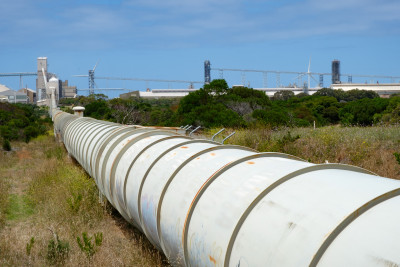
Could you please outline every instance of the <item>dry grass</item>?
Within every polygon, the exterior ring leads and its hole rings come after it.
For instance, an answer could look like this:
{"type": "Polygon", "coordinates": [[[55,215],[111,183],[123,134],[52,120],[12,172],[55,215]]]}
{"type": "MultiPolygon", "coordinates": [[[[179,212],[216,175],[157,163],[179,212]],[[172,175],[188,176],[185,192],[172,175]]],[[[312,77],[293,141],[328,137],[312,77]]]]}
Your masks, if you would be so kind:
{"type": "Polygon", "coordinates": [[[113,211],[109,206],[100,204],[98,200],[98,192],[94,182],[81,168],[68,159],[63,147],[55,143],[53,137],[47,136],[34,140],[28,144],[22,143],[12,143],[15,151],[0,154],[0,266],[46,266],[51,264],[73,266],[166,266],[166,260],[147,240],[141,233],[134,229],[113,211]],[[82,236],[82,232],[86,232],[91,236],[95,233],[103,233],[103,241],[92,258],[88,257],[79,247],[76,241],[77,236],[82,236]],[[56,261],[51,261],[49,254],[49,243],[55,239],[55,233],[62,242],[69,244],[68,254],[63,259],[61,253],[56,254],[56,261]],[[33,236],[34,242],[29,252],[26,248],[33,236]]]}
{"type": "MultiPolygon", "coordinates": [[[[327,161],[331,163],[340,163],[358,166],[369,170],[381,176],[397,179],[400,179],[400,166],[397,162],[393,153],[400,152],[400,126],[353,127],[330,126],[315,129],[311,128],[286,128],[275,130],[260,127],[252,129],[235,130],[236,134],[224,143],[246,146],[253,148],[261,152],[281,152],[294,155],[314,163],[323,163],[327,161]]],[[[234,130],[229,128],[225,133],[218,138],[220,140],[234,130]]],[[[208,136],[217,131],[217,128],[208,133],[208,136]]]]}

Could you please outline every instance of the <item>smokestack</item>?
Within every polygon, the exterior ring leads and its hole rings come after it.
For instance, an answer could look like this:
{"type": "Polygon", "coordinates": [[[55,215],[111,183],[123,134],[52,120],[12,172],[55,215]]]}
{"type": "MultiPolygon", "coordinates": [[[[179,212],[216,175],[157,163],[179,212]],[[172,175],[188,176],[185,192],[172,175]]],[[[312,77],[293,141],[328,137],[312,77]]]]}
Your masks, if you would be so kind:
{"type": "Polygon", "coordinates": [[[335,59],[335,60],[332,61],[332,84],[337,84],[341,83],[340,80],[340,61],[335,59]]]}

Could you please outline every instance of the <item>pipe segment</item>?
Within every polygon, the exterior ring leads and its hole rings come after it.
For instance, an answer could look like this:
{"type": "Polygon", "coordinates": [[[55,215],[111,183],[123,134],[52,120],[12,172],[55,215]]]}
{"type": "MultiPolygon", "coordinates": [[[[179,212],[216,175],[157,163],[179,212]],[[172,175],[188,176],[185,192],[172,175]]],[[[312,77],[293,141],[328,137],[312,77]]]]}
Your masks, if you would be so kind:
{"type": "Polygon", "coordinates": [[[259,153],[246,147],[222,145],[212,141],[195,139],[157,128],[130,126],[79,117],[60,111],[53,102],[50,111],[54,121],[55,132],[62,140],[67,150],[95,180],[99,190],[120,213],[127,220],[145,234],[152,244],[164,253],[174,266],[355,266],[400,265],[400,212],[400,181],[380,177],[361,168],[338,164],[312,164],[293,156],[280,153],[259,153]]]}

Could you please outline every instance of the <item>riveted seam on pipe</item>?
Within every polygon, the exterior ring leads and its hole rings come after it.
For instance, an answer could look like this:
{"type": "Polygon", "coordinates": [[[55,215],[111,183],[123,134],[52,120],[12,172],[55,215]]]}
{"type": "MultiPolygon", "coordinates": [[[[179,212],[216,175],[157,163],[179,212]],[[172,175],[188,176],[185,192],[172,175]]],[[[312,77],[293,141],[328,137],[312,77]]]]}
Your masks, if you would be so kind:
{"type": "Polygon", "coordinates": [[[323,242],[314,256],[309,266],[313,267],[317,265],[320,260],[323,256],[325,252],[340,233],[355,220],[364,213],[379,204],[394,197],[400,196],[400,188],[393,190],[385,193],[369,201],[357,209],[349,215],[339,224],[336,227],[326,238],[323,242]]]}
{"type": "Polygon", "coordinates": [[[74,141],[76,137],[76,132],[78,131],[80,124],[81,124],[88,120],[88,118],[81,118],[83,119],[78,119],[73,121],[66,130],[66,135],[65,137],[67,141],[67,147],[70,153],[71,154],[73,154],[75,152],[73,148],[74,141]]]}
{"type": "Polygon", "coordinates": [[[89,174],[90,173],[87,167],[87,161],[85,160],[84,159],[88,157],[88,148],[92,141],[94,136],[102,129],[104,129],[108,126],[101,124],[97,124],[90,128],[90,130],[86,135],[86,137],[82,140],[82,144],[79,157],[83,160],[84,160],[82,165],[86,170],[89,174]]]}
{"type": "Polygon", "coordinates": [[[102,141],[98,140],[97,145],[98,143],[97,150],[94,151],[94,158],[92,158],[93,162],[94,170],[94,175],[98,180],[99,178],[99,169],[100,159],[104,150],[108,144],[115,136],[116,135],[126,132],[131,131],[135,130],[134,129],[133,127],[123,127],[123,126],[115,129],[109,133],[107,137],[105,137],[102,141]]]}
{"type": "MultiPolygon", "coordinates": [[[[127,138],[128,138],[134,134],[140,133],[148,131],[148,129],[129,129],[126,131],[123,130],[110,136],[110,138],[109,142],[103,144],[104,146],[104,150],[103,150],[101,155],[98,155],[98,161],[99,163],[102,158],[102,162],[101,171],[99,168],[98,179],[102,185],[102,187],[105,193],[107,193],[107,189],[105,186],[106,168],[109,157],[116,146],[118,146],[121,141],[127,138]],[[104,151],[105,153],[103,157],[103,155],[104,151]]],[[[109,198],[110,203],[112,203],[110,199],[109,198]]]]}
{"type": "MultiPolygon", "coordinates": [[[[178,144],[166,150],[159,156],[154,160],[147,170],[144,176],[143,177],[143,183],[147,177],[149,173],[153,167],[161,158],[174,149],[175,149],[181,146],[193,143],[209,143],[217,145],[221,145],[220,144],[212,141],[205,140],[201,140],[197,139],[199,140],[193,140],[178,144]]],[[[123,191],[123,193],[125,205],[127,204],[127,196],[126,192],[127,184],[128,177],[132,168],[134,164],[134,162],[132,162],[129,167],[126,173],[124,186],[123,191]]],[[[129,213],[130,217],[132,217],[132,213],[131,215],[129,209],[127,209],[128,213],[129,213]]],[[[139,188],[140,191],[143,185],[141,184],[139,188]]]]}
{"type": "MultiPolygon", "coordinates": [[[[129,140],[127,144],[125,144],[123,148],[119,151],[112,164],[110,171],[110,194],[111,198],[113,198],[113,194],[112,189],[114,187],[115,179],[114,180],[115,174],[115,166],[119,164],[118,163],[124,152],[130,147],[145,138],[158,135],[167,135],[171,136],[175,135],[175,133],[167,131],[153,130],[151,130],[136,137],[131,140],[129,140]]],[[[138,155],[132,160],[136,162],[136,160],[140,154],[144,152],[143,148],[138,155]]]]}
{"type": "Polygon", "coordinates": [[[77,152],[77,147],[79,144],[78,140],[80,139],[82,135],[82,131],[86,128],[89,123],[89,126],[91,122],[89,120],[87,121],[80,121],[76,122],[74,129],[71,129],[71,133],[70,141],[71,139],[70,145],[71,151],[77,161],[80,163],[79,156],[77,152]]]}
{"type": "MultiPolygon", "coordinates": [[[[124,188],[126,180],[131,168],[139,157],[151,147],[159,143],[164,141],[178,138],[187,139],[191,139],[190,137],[178,135],[173,135],[155,141],[148,145],[140,151],[136,157],[132,160],[130,165],[127,170],[125,177],[124,184],[124,188]]],[[[124,154],[134,143],[129,142],[118,154],[114,161],[113,166],[111,172],[111,176],[115,176],[116,169],[119,162],[123,156],[124,154]]],[[[118,202],[120,206],[120,207],[124,207],[125,210],[126,208],[126,203],[120,203],[119,199],[118,198],[118,202]]]]}
{"type": "Polygon", "coordinates": [[[87,136],[88,131],[90,130],[92,126],[95,126],[99,124],[95,122],[89,122],[87,123],[82,125],[80,128],[74,143],[74,153],[77,157],[78,162],[82,165],[81,154],[81,148],[82,142],[87,136]]]}
{"type": "Polygon", "coordinates": [[[94,122],[89,122],[87,127],[83,128],[82,128],[80,136],[77,140],[78,145],[77,146],[77,150],[78,156],[80,160],[83,158],[83,148],[86,142],[86,141],[90,136],[93,131],[96,127],[101,127],[101,124],[94,122]]]}
{"type": "Polygon", "coordinates": [[[228,163],[219,169],[210,176],[199,189],[194,199],[193,199],[186,216],[182,236],[182,240],[184,256],[184,260],[187,266],[189,263],[188,249],[187,247],[188,241],[187,239],[188,231],[192,215],[197,204],[203,194],[211,184],[214,181],[221,175],[228,170],[233,167],[239,164],[252,159],[269,157],[273,157],[289,159],[305,162],[306,161],[298,157],[283,153],[269,152],[261,153],[244,157],[228,163]]]}
{"type": "Polygon", "coordinates": [[[112,134],[121,129],[121,127],[117,126],[115,127],[110,127],[108,130],[107,128],[104,134],[103,132],[99,139],[95,140],[97,141],[93,144],[89,158],[89,163],[88,161],[89,168],[95,179],[96,181],[97,179],[96,171],[97,173],[96,166],[96,162],[97,156],[99,153],[100,148],[106,139],[110,137],[112,134]]]}
{"type": "Polygon", "coordinates": [[[322,170],[333,169],[352,171],[367,174],[374,174],[367,170],[357,167],[349,165],[341,164],[319,164],[312,166],[303,168],[295,171],[282,177],[273,183],[260,193],[249,206],[242,215],[239,220],[232,234],[228,244],[225,256],[224,265],[225,267],[229,266],[230,259],[233,246],[240,229],[246,219],[253,209],[263,198],[280,185],[296,177],[310,172],[322,170]]]}
{"type": "Polygon", "coordinates": [[[90,149],[93,142],[99,134],[108,134],[106,133],[116,128],[118,126],[107,125],[103,125],[101,129],[97,129],[97,130],[91,139],[86,149],[86,151],[85,153],[87,157],[89,160],[86,161],[85,167],[88,172],[91,175],[93,175],[93,171],[91,167],[91,159],[93,155],[95,146],[95,143],[91,151],[88,150],[90,149]],[[105,133],[102,132],[104,131],[105,133]]]}
{"type": "Polygon", "coordinates": [[[169,186],[173,180],[182,168],[194,159],[198,157],[203,154],[216,150],[229,149],[235,148],[239,150],[248,151],[258,153],[255,150],[245,147],[233,145],[219,145],[219,146],[208,148],[201,151],[191,156],[182,163],[179,166],[174,172],[168,179],[161,193],[157,208],[157,231],[162,249],[165,251],[165,247],[163,237],[162,239],[161,226],[161,210],[164,197],[167,191],[169,186]]]}
{"type": "MultiPolygon", "coordinates": [[[[133,224],[137,226],[137,228],[141,229],[141,228],[131,217],[128,211],[125,203],[121,203],[121,202],[119,198],[114,196],[115,182],[116,177],[115,176],[116,172],[119,162],[127,150],[138,141],[132,142],[131,143],[132,140],[125,145],[121,151],[119,151],[113,163],[110,176],[113,180],[113,184],[112,186],[110,182],[110,192],[112,193],[112,197],[116,198],[117,203],[120,208],[129,219],[128,221],[132,221],[133,224]]],[[[149,148],[156,144],[166,140],[170,140],[176,138],[188,138],[188,137],[177,135],[173,135],[155,141],[148,145],[140,151],[136,157],[132,160],[130,166],[134,166],[133,165],[140,156],[149,148]]],[[[169,132],[167,133],[173,133],[171,132],[167,131],[169,132]]],[[[124,179],[124,183],[125,185],[125,181],[124,179]]],[[[126,172],[129,173],[129,171],[126,172]]]]}

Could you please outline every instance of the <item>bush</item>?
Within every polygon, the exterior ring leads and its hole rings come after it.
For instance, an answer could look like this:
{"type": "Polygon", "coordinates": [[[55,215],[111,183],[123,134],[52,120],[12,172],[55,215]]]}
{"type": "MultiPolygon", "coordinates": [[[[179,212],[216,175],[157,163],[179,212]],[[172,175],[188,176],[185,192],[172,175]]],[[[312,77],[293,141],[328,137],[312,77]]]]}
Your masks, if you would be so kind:
{"type": "Polygon", "coordinates": [[[49,240],[48,244],[47,253],[47,259],[49,264],[52,265],[64,265],[66,260],[68,257],[70,249],[69,243],[65,241],[60,240],[57,234],[56,233],[54,239],[49,240]]]}
{"type": "Polygon", "coordinates": [[[40,130],[36,127],[31,125],[27,127],[24,130],[25,142],[28,143],[32,138],[36,138],[40,133],[40,130]]]}
{"type": "Polygon", "coordinates": [[[77,241],[78,245],[82,252],[84,252],[90,260],[92,256],[96,253],[97,249],[101,246],[103,239],[103,235],[101,232],[93,234],[95,235],[91,238],[86,232],[82,232],[82,239],[79,237],[77,237],[77,241]],[[94,236],[94,241],[93,243],[92,239],[94,236]]]}
{"type": "Polygon", "coordinates": [[[11,151],[11,145],[9,140],[7,139],[3,139],[3,143],[2,146],[5,151],[11,151]]]}

